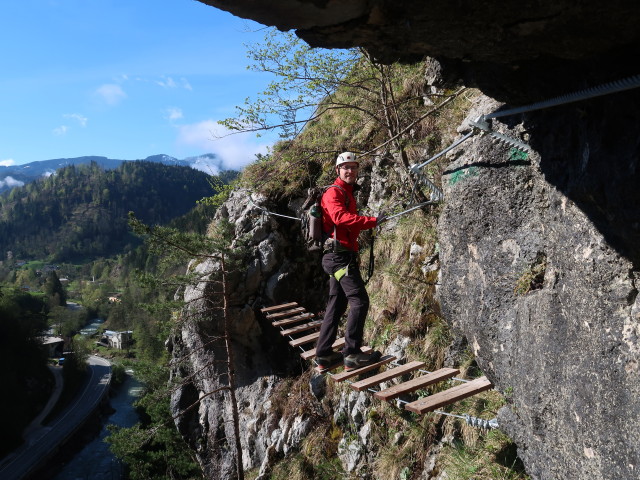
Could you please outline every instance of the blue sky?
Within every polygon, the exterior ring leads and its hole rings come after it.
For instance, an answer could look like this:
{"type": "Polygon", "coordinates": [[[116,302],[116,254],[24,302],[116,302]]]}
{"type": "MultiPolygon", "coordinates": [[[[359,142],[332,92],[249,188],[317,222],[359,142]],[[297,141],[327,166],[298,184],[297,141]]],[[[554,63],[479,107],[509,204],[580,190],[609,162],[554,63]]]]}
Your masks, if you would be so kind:
{"type": "Polygon", "coordinates": [[[0,165],[13,165],[47,159],[97,155],[120,159],[140,159],[159,153],[181,158],[216,152],[229,168],[241,168],[253,159],[256,152],[264,152],[274,137],[256,138],[254,134],[234,135],[217,139],[224,131],[216,122],[234,114],[236,106],[263,89],[270,80],[266,75],[247,70],[246,44],[259,42],[263,37],[262,25],[242,19],[193,0],[17,0],[4,3],[2,9],[3,24],[0,30],[0,165]]]}

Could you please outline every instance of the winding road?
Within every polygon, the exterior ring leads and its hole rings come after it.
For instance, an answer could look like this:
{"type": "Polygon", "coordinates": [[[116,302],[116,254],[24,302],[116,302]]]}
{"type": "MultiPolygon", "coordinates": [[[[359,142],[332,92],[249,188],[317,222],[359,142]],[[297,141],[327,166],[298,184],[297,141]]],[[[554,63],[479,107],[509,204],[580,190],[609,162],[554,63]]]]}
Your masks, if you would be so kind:
{"type": "Polygon", "coordinates": [[[88,360],[90,375],[82,390],[65,410],[48,425],[35,428],[28,428],[25,443],[0,461],[0,480],[20,480],[37,468],[57,450],[59,445],[72,435],[88,416],[94,412],[102,399],[108,392],[111,379],[111,364],[108,360],[95,356],[90,356],[88,360]]]}

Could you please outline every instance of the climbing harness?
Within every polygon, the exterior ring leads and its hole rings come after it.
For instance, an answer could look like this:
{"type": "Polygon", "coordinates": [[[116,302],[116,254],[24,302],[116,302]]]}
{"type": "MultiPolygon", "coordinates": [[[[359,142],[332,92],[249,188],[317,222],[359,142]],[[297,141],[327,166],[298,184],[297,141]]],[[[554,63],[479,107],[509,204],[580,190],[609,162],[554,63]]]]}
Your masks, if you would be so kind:
{"type": "Polygon", "coordinates": [[[409,167],[412,173],[419,175],[421,169],[443,155],[457,147],[473,136],[479,134],[488,135],[502,143],[527,153],[531,151],[531,147],[520,140],[492,130],[488,120],[539,110],[620,92],[640,87],[640,74],[631,77],[575,92],[525,106],[502,110],[498,110],[489,114],[479,116],[476,120],[470,122],[473,128],[470,132],[454,142],[450,146],[423,162],[409,167]]]}

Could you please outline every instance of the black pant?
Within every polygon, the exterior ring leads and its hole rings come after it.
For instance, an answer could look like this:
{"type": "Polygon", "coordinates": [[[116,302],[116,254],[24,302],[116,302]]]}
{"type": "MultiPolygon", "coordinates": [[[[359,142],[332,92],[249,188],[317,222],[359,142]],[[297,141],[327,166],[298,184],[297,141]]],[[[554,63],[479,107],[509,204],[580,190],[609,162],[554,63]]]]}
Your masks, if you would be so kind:
{"type": "Polygon", "coordinates": [[[322,265],[325,272],[331,275],[329,283],[329,297],[316,348],[316,356],[324,356],[330,354],[332,350],[331,346],[336,339],[339,323],[348,306],[350,307],[345,330],[345,345],[343,349],[344,356],[360,352],[362,344],[364,327],[369,305],[369,298],[357,262],[357,253],[351,252],[343,252],[339,253],[326,253],[322,259],[322,265]],[[332,274],[348,265],[348,272],[338,282],[332,274]]]}

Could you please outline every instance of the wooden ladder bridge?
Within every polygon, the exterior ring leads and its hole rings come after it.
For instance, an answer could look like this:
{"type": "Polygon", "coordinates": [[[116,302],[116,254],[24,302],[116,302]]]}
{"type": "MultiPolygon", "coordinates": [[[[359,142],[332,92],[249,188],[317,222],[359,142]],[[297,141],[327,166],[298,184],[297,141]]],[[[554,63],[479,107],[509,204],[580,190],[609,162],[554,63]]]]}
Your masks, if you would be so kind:
{"type": "MultiPolygon", "coordinates": [[[[318,340],[321,321],[315,318],[315,314],[308,312],[296,302],[291,302],[261,309],[261,311],[274,327],[279,328],[282,336],[291,338],[289,344],[302,350],[301,357],[305,360],[312,361],[316,354],[316,348],[305,349],[318,340]]],[[[492,383],[484,376],[422,398],[405,404],[404,408],[412,413],[424,414],[487,390],[493,388],[492,383]]],[[[375,392],[373,397],[389,402],[403,395],[455,377],[461,371],[453,368],[443,368],[436,371],[415,377],[409,380],[375,392]]],[[[398,365],[369,377],[351,382],[351,388],[357,391],[364,391],[401,376],[417,372],[425,366],[424,362],[414,361],[402,365],[398,365]]],[[[381,358],[379,362],[359,369],[330,374],[330,378],[337,382],[348,380],[394,362],[397,358],[387,354],[381,358]]],[[[344,338],[338,338],[333,345],[334,350],[340,348],[345,344],[344,338]]],[[[335,372],[343,365],[339,363],[328,369],[335,372]]],[[[362,347],[362,351],[371,351],[370,347],[362,347]]]]}

